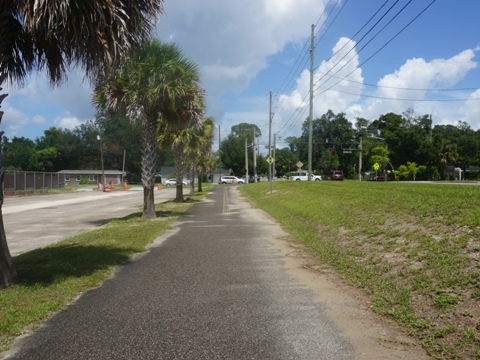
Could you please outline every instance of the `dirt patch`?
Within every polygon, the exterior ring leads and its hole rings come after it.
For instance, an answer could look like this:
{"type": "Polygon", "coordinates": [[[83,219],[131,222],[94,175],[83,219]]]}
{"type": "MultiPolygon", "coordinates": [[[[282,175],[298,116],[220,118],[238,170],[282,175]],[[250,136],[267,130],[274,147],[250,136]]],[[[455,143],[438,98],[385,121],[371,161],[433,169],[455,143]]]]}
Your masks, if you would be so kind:
{"type": "Polygon", "coordinates": [[[318,301],[326,305],[329,317],[333,320],[351,341],[355,348],[357,353],[356,359],[366,360],[379,359],[412,359],[419,360],[428,358],[425,352],[413,338],[405,335],[405,331],[393,322],[377,315],[370,309],[371,303],[367,295],[360,289],[355,288],[345,283],[334,270],[320,260],[317,256],[300,244],[294,243],[285,237],[271,240],[272,246],[284,255],[286,266],[290,275],[296,278],[315,292],[318,301]]]}

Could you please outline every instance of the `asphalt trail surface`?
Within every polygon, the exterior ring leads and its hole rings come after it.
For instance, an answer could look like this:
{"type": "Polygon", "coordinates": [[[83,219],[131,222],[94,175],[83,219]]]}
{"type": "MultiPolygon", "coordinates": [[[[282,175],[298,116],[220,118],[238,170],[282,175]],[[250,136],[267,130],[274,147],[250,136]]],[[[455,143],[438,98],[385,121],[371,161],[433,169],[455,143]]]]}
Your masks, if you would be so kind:
{"type": "Polygon", "coordinates": [[[236,187],[217,187],[201,202],[192,207],[178,219],[175,230],[156,240],[148,252],[133,259],[119,269],[114,276],[99,287],[85,293],[69,306],[55,315],[33,334],[18,341],[6,358],[13,359],[251,359],[355,359],[354,347],[326,315],[324,307],[311,290],[287,274],[284,258],[270,243],[272,238],[284,236],[278,225],[240,199],[236,187]]]}

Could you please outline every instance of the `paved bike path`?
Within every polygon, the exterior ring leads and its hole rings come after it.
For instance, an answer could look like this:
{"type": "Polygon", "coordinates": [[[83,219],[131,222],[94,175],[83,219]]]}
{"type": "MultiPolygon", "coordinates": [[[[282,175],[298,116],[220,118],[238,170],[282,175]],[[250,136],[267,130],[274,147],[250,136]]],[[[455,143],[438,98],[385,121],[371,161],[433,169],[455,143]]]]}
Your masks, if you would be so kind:
{"type": "Polygon", "coordinates": [[[288,275],[283,257],[268,241],[284,235],[277,224],[238,198],[238,190],[234,187],[216,187],[204,200],[191,208],[177,220],[177,229],[157,240],[148,253],[139,256],[121,267],[117,273],[100,287],[85,293],[73,304],[57,314],[35,333],[19,341],[9,354],[11,359],[265,359],[355,359],[354,348],[325,314],[324,304],[318,302],[310,290],[288,275]]]}

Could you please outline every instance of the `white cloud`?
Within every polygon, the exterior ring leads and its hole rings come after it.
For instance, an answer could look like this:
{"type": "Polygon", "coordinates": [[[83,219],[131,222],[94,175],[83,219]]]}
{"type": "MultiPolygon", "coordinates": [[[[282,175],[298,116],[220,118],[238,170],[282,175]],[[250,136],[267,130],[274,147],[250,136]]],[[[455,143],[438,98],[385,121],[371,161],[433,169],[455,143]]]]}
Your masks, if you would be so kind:
{"type": "MultiPolygon", "coordinates": [[[[21,88],[15,87],[5,87],[5,92],[9,94],[2,106],[5,110],[4,121],[2,125],[6,126],[5,131],[9,137],[18,136],[16,135],[23,132],[28,128],[33,128],[38,129],[38,125],[44,125],[42,128],[63,125],[60,127],[72,129],[74,124],[78,124],[94,118],[94,110],[91,104],[91,88],[88,83],[84,82],[82,73],[78,70],[74,70],[68,74],[68,81],[56,88],[51,87],[44,73],[32,74],[27,80],[25,86],[21,88]],[[59,113],[67,115],[58,116],[59,113]]],[[[34,137],[43,135],[38,132],[34,137]]]]}
{"type": "Polygon", "coordinates": [[[463,121],[466,121],[472,128],[479,129],[480,127],[480,88],[470,95],[469,99],[476,99],[474,100],[466,101],[460,110],[464,116],[463,121]]]}
{"type": "Polygon", "coordinates": [[[47,120],[45,117],[37,115],[38,116],[33,116],[32,118],[32,122],[35,123],[40,124],[44,124],[48,121],[47,120]]]}
{"type": "MultiPolygon", "coordinates": [[[[358,112],[359,108],[354,104],[359,100],[363,85],[362,69],[357,68],[359,62],[358,55],[355,50],[355,42],[343,37],[339,39],[333,49],[331,58],[327,61],[323,61],[314,72],[314,110],[313,114],[314,118],[319,117],[330,109],[336,112],[344,112],[348,109],[358,112]]],[[[276,113],[276,118],[282,125],[277,128],[281,133],[290,128],[295,129],[298,136],[302,124],[308,115],[310,80],[310,71],[304,70],[296,81],[297,87],[289,94],[284,94],[279,97],[279,109],[276,113]]]]}
{"type": "MultiPolygon", "coordinates": [[[[434,123],[449,124],[456,124],[462,114],[457,111],[459,107],[456,102],[422,101],[427,100],[439,99],[447,95],[452,99],[454,92],[448,94],[424,89],[444,89],[454,87],[467,76],[470,71],[478,66],[474,60],[475,50],[468,49],[448,59],[435,59],[429,62],[421,58],[410,59],[395,72],[384,76],[378,81],[379,87],[375,95],[382,98],[365,102],[365,118],[374,119],[383,113],[394,112],[400,114],[409,108],[413,108],[419,114],[432,114],[434,123]],[[406,89],[422,89],[420,90],[404,90],[406,89]]],[[[470,106],[475,105],[472,100],[466,106],[464,113],[468,113],[470,106]]],[[[465,97],[464,93],[460,96],[465,97]]]]}
{"type": "Polygon", "coordinates": [[[54,122],[57,128],[66,129],[72,129],[82,124],[83,122],[85,122],[78,118],[73,116],[68,116],[71,114],[67,114],[67,116],[55,119],[54,122]]]}
{"type": "Polygon", "coordinates": [[[188,56],[198,63],[201,69],[202,82],[208,93],[208,114],[218,119],[224,115],[220,100],[221,96],[227,92],[241,93],[258,73],[267,67],[267,58],[281,51],[288,43],[303,41],[309,32],[309,24],[315,23],[323,13],[327,0],[276,0],[236,1],[212,0],[179,0],[165,4],[165,13],[160,19],[158,30],[159,37],[167,41],[173,41],[181,47],[188,56]]]}
{"type": "Polygon", "coordinates": [[[2,118],[2,125],[1,130],[5,131],[5,135],[9,138],[12,138],[18,134],[19,130],[28,125],[30,121],[29,117],[17,109],[11,106],[7,100],[4,100],[2,104],[1,110],[5,112],[2,118]]]}
{"type": "MultiPolygon", "coordinates": [[[[341,38],[332,50],[333,55],[331,59],[322,62],[314,74],[315,93],[314,104],[314,117],[320,116],[330,109],[337,113],[344,112],[353,123],[357,117],[363,117],[369,120],[376,120],[380,115],[390,112],[400,114],[411,107],[419,114],[431,114],[435,124],[455,124],[460,120],[466,121],[474,128],[480,128],[480,101],[465,101],[461,107],[462,102],[422,101],[445,97],[456,99],[461,98],[480,99],[480,89],[469,95],[464,93],[431,91],[425,89],[443,89],[457,86],[478,64],[474,61],[476,50],[468,49],[448,59],[435,59],[430,61],[420,58],[409,59],[393,73],[385,75],[378,81],[378,87],[375,93],[366,93],[363,84],[362,70],[357,67],[359,63],[355,49],[349,50],[355,44],[346,38],[341,38]],[[372,95],[378,98],[362,98],[360,94],[372,95]],[[423,89],[414,91],[404,89],[423,89]]],[[[295,137],[300,134],[301,126],[308,115],[309,99],[309,71],[304,70],[296,81],[296,88],[289,94],[282,94],[278,100],[279,108],[276,112],[277,127],[281,132],[290,131],[295,137]]]]}

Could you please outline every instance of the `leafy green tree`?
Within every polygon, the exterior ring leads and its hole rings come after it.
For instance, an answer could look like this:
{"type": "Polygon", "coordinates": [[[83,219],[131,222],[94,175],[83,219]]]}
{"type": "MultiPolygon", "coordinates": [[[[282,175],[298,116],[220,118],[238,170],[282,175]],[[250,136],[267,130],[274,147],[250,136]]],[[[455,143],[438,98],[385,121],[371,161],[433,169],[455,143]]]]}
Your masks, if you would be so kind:
{"type": "Polygon", "coordinates": [[[23,137],[19,138],[14,137],[11,142],[5,143],[6,149],[2,164],[10,170],[31,171],[44,171],[43,163],[38,160],[39,155],[36,150],[35,143],[31,140],[23,137]]]}
{"type": "Polygon", "coordinates": [[[296,163],[299,161],[297,156],[290,150],[291,149],[287,147],[282,149],[276,149],[275,158],[275,174],[278,178],[285,175],[291,171],[294,171],[296,168],[296,163]]]}
{"type": "MultiPolygon", "coordinates": [[[[242,176],[246,173],[245,164],[245,138],[250,146],[253,142],[253,134],[255,129],[255,136],[257,137],[261,136],[261,132],[257,125],[245,123],[242,123],[231,127],[231,133],[220,144],[220,160],[222,165],[232,170],[233,173],[238,176],[242,176]]],[[[262,158],[257,155],[257,173],[260,174],[260,170],[263,170],[262,158]]],[[[249,159],[253,159],[253,148],[248,146],[248,155],[249,159]]],[[[253,175],[253,161],[249,161],[249,173],[253,175]]],[[[268,162],[266,168],[268,172],[268,162]]]]}
{"type": "MultiPolygon", "coordinates": [[[[351,124],[346,117],[344,113],[335,114],[332,110],[329,110],[319,118],[313,120],[312,125],[313,154],[312,161],[312,169],[318,172],[327,173],[331,171],[332,167],[337,168],[343,168],[346,175],[351,171],[353,162],[355,161],[355,154],[343,152],[343,148],[352,148],[355,135],[355,132],[351,124]],[[333,157],[337,160],[332,161],[333,157]]],[[[287,141],[293,152],[306,167],[308,166],[308,152],[309,124],[308,119],[302,124],[302,134],[300,138],[288,138],[287,141]]]]}
{"type": "MultiPolygon", "coordinates": [[[[110,169],[121,170],[125,160],[125,165],[124,169],[127,174],[127,180],[131,182],[141,182],[141,144],[139,140],[141,137],[141,128],[139,122],[133,122],[123,114],[119,113],[111,114],[107,113],[105,114],[99,114],[91,125],[91,130],[85,131],[82,135],[87,145],[94,141],[94,152],[96,161],[98,161],[98,142],[95,137],[101,132],[102,146],[104,154],[105,167],[110,169]],[[91,131],[96,131],[93,138],[91,131]]],[[[156,163],[155,168],[158,169],[171,157],[170,151],[161,151],[157,147],[156,152],[156,163]]],[[[97,166],[101,165],[97,162],[97,166]]]]}
{"type": "Polygon", "coordinates": [[[333,170],[337,169],[342,166],[340,164],[339,158],[336,152],[329,149],[324,149],[321,156],[322,160],[320,164],[320,172],[324,174],[329,174],[333,170]]]}
{"type": "MultiPolygon", "coordinates": [[[[78,134],[78,130],[60,129],[52,127],[44,131],[44,135],[36,138],[35,143],[38,151],[45,151],[48,149],[55,149],[55,157],[49,159],[45,158],[43,159],[49,163],[44,163],[45,170],[54,172],[62,170],[68,170],[81,169],[81,162],[93,157],[93,151],[88,152],[84,139],[80,138],[78,134]]],[[[94,152],[98,155],[98,144],[94,152]]]]}
{"type": "Polygon", "coordinates": [[[55,162],[59,155],[57,149],[54,147],[48,147],[50,148],[40,149],[42,150],[37,150],[37,155],[38,161],[43,165],[41,166],[43,171],[52,171],[53,166],[55,162]]]}
{"type": "Polygon", "coordinates": [[[422,172],[426,170],[426,166],[421,165],[421,166],[418,165],[414,162],[407,162],[407,164],[405,165],[400,165],[396,172],[395,171],[395,176],[397,180],[411,180],[415,181],[417,173],[422,172]]]}

